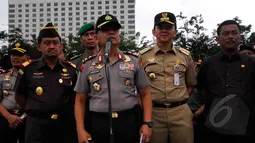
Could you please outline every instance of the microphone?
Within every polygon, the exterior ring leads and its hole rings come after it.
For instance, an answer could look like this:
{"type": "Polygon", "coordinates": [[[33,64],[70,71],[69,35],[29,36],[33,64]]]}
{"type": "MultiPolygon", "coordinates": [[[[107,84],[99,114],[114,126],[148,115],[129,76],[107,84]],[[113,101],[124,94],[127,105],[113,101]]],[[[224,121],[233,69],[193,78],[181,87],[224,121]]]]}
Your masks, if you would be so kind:
{"type": "Polygon", "coordinates": [[[105,51],[105,57],[107,62],[109,62],[109,56],[110,48],[112,43],[112,39],[110,38],[108,38],[106,42],[105,51]]]}

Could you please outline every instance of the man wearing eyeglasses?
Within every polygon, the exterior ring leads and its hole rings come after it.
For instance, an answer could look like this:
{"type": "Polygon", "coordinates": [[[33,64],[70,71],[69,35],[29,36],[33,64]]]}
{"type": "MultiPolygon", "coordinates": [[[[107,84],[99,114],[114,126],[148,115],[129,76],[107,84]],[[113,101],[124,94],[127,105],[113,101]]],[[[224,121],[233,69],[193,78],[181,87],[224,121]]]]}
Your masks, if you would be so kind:
{"type": "Polygon", "coordinates": [[[92,22],[90,23],[84,24],[80,29],[78,33],[79,36],[80,34],[80,40],[82,44],[82,45],[85,49],[85,52],[83,54],[79,55],[77,55],[71,58],[72,63],[76,64],[78,71],[84,60],[85,59],[91,55],[96,54],[99,52],[99,48],[97,44],[98,42],[96,38],[95,30],[94,25],[95,25],[94,22],[92,22]]]}

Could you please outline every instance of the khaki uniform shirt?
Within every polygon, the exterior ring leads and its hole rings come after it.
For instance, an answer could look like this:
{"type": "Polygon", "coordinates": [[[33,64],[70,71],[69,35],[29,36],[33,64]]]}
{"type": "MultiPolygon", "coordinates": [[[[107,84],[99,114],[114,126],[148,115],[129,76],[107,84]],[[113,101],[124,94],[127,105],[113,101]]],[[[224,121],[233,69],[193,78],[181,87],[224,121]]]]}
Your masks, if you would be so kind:
{"type": "Polygon", "coordinates": [[[194,70],[192,63],[193,61],[191,56],[190,56],[188,51],[182,48],[174,47],[169,52],[165,53],[159,49],[159,48],[156,44],[155,46],[142,50],[140,59],[143,67],[147,75],[150,82],[151,92],[153,102],[162,103],[177,102],[185,100],[189,97],[187,90],[187,86],[192,86],[196,85],[196,78],[194,70]],[[175,72],[179,74],[179,85],[174,85],[174,76],[175,72]]]}

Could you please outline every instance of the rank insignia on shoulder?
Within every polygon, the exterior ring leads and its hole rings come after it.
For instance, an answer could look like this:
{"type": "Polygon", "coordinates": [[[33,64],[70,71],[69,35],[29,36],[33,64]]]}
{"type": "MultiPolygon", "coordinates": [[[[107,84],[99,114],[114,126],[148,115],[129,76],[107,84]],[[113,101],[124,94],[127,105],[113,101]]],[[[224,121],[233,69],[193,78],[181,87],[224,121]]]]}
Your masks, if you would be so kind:
{"type": "Polygon", "coordinates": [[[23,70],[19,69],[18,73],[21,75],[25,74],[24,73],[23,70]]]}
{"type": "Polygon", "coordinates": [[[93,55],[92,55],[88,57],[83,60],[82,61],[83,64],[89,60],[97,56],[95,55],[97,54],[93,55]]]}
{"type": "Polygon", "coordinates": [[[21,65],[24,67],[25,67],[32,63],[32,62],[33,61],[29,60],[25,62],[21,65]]]}
{"type": "Polygon", "coordinates": [[[145,48],[142,50],[140,52],[141,55],[153,49],[153,46],[151,46],[146,48],[145,48]]]}
{"type": "Polygon", "coordinates": [[[189,51],[185,49],[180,47],[181,48],[177,48],[179,51],[187,55],[190,55],[190,51],[189,51]]]}
{"type": "Polygon", "coordinates": [[[129,56],[125,55],[125,62],[130,62],[131,60],[129,56]]]}
{"type": "Polygon", "coordinates": [[[66,62],[74,68],[76,68],[76,65],[73,63],[69,61],[66,62]]]}
{"type": "Polygon", "coordinates": [[[134,52],[126,51],[122,53],[125,53],[123,54],[131,55],[137,57],[139,56],[139,54],[134,52]]]}

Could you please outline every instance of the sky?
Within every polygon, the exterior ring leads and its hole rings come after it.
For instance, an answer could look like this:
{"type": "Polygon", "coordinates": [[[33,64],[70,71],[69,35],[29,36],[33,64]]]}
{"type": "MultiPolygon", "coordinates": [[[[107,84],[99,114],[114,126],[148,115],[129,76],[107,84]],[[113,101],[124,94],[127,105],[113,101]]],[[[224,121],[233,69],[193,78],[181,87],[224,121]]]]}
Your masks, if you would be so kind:
{"type": "MultiPolygon", "coordinates": [[[[177,15],[182,11],[183,15],[190,16],[202,14],[204,19],[204,23],[203,26],[208,29],[208,33],[211,33],[212,29],[217,29],[217,24],[222,22],[225,20],[234,18],[236,16],[243,20],[243,24],[247,25],[252,23],[253,27],[252,32],[255,32],[255,19],[253,15],[254,11],[254,7],[255,1],[253,0],[136,0],[136,32],[140,32],[142,36],[146,36],[150,39],[153,37],[151,32],[153,27],[154,17],[157,14],[161,12],[171,12],[177,15]]],[[[8,18],[8,0],[0,0],[0,30],[7,30],[8,18]]],[[[177,28],[178,26],[178,20],[177,22],[177,28]]]]}

